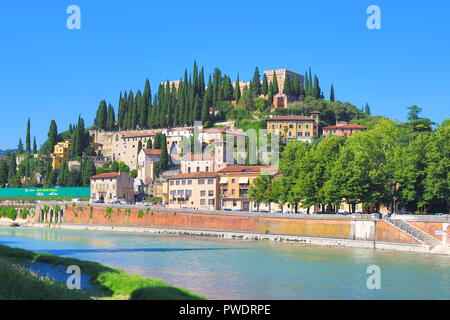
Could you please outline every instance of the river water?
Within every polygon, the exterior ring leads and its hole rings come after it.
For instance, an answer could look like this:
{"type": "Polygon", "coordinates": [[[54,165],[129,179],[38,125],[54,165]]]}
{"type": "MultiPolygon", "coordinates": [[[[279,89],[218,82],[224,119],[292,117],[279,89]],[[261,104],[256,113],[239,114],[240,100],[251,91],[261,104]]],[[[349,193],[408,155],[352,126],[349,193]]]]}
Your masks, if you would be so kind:
{"type": "Polygon", "coordinates": [[[99,262],[106,265],[123,269],[128,272],[161,279],[172,285],[185,288],[211,299],[450,299],[450,257],[417,253],[407,253],[391,251],[375,251],[370,249],[317,247],[294,244],[232,240],[189,236],[158,235],[100,232],[95,231],[25,228],[0,228],[0,244],[63,256],[99,262]],[[373,265],[379,266],[381,273],[381,289],[368,290],[367,279],[372,275],[367,273],[367,268],[373,265]]]}

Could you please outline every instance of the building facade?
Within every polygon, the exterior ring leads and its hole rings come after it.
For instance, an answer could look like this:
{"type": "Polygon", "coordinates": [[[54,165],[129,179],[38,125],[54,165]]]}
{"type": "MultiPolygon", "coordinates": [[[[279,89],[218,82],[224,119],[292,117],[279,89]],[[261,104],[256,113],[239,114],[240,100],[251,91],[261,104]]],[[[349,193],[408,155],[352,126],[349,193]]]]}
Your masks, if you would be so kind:
{"type": "Polygon", "coordinates": [[[292,81],[297,77],[302,84],[304,80],[304,76],[296,72],[286,69],[276,69],[274,70],[268,70],[264,71],[264,73],[268,79],[268,83],[272,83],[274,78],[274,73],[277,78],[278,88],[278,90],[279,94],[283,94],[285,82],[287,77],[292,81]]]}
{"type": "Polygon", "coordinates": [[[70,160],[71,152],[72,141],[68,139],[63,142],[61,142],[57,143],[54,147],[54,151],[51,156],[52,160],[52,169],[55,170],[60,169],[64,162],[68,161],[70,160]]]}
{"type": "Polygon", "coordinates": [[[91,196],[90,194],[91,201],[101,200],[105,202],[118,201],[122,201],[132,203],[134,200],[134,179],[126,173],[120,172],[115,172],[111,173],[104,173],[95,175],[91,177],[91,196]]]}
{"type": "Polygon", "coordinates": [[[255,179],[271,167],[266,166],[232,166],[223,169],[218,172],[219,176],[220,198],[220,206],[222,210],[241,211],[257,211],[257,205],[250,200],[248,196],[248,192],[255,179]]]}
{"type": "Polygon", "coordinates": [[[172,208],[181,208],[201,210],[217,210],[219,207],[219,195],[218,176],[217,172],[196,172],[192,173],[188,173],[172,176],[167,179],[169,192],[167,207],[172,208]]]}
{"type": "Polygon", "coordinates": [[[314,111],[310,113],[310,116],[277,116],[270,118],[266,119],[267,125],[267,131],[272,134],[283,138],[286,140],[297,140],[301,141],[310,142],[314,136],[319,135],[319,112],[314,111]]]}
{"type": "Polygon", "coordinates": [[[137,178],[142,184],[146,185],[154,180],[154,164],[160,160],[161,150],[157,149],[150,149],[142,148],[138,156],[138,164],[137,169],[138,173],[137,178]]]}
{"type": "Polygon", "coordinates": [[[359,132],[368,130],[367,129],[367,128],[363,126],[355,124],[349,124],[348,122],[342,121],[338,121],[335,126],[331,126],[325,127],[323,129],[323,135],[326,136],[330,135],[339,136],[351,136],[359,132]]]}

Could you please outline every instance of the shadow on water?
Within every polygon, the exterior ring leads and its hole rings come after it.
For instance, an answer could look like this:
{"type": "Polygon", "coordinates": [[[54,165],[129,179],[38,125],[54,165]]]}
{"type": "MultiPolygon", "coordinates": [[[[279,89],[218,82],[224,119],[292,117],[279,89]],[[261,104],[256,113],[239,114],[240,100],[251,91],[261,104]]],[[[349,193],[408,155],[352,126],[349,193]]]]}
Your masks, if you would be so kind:
{"type": "Polygon", "coordinates": [[[35,250],[35,252],[43,253],[47,253],[55,255],[67,255],[81,253],[123,253],[146,252],[176,252],[199,251],[217,251],[232,250],[236,250],[247,249],[245,248],[134,248],[136,249],[130,248],[123,248],[119,249],[73,249],[51,250],[35,250]]]}

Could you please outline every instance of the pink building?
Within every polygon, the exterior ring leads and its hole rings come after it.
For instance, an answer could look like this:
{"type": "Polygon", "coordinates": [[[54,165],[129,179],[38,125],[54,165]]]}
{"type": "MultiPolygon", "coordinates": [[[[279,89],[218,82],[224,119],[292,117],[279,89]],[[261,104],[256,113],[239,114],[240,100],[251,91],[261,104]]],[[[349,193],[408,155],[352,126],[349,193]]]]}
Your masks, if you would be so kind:
{"type": "Polygon", "coordinates": [[[356,124],[349,124],[348,122],[342,121],[338,121],[335,126],[331,126],[325,127],[323,129],[323,135],[326,136],[330,135],[341,136],[350,136],[358,132],[365,131],[366,131],[367,128],[363,126],[356,124]]]}

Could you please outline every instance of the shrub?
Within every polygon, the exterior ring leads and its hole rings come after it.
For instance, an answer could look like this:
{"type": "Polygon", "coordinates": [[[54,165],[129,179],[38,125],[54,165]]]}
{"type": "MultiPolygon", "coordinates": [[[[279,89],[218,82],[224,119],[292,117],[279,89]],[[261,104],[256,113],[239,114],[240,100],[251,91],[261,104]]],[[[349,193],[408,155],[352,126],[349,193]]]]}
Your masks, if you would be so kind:
{"type": "Polygon", "coordinates": [[[138,218],[143,218],[144,214],[144,213],[141,209],[138,213],[138,218]]]}

